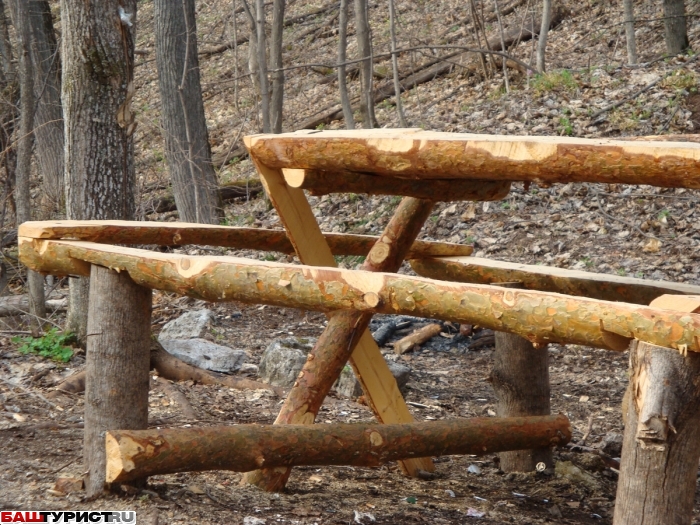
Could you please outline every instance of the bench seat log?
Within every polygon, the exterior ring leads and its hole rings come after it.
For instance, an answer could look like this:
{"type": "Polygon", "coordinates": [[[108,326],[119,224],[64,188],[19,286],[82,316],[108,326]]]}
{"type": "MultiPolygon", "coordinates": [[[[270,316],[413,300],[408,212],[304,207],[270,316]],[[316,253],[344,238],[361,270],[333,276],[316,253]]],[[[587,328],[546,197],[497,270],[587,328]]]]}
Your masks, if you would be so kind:
{"type": "MultiPolygon", "coordinates": [[[[153,244],[163,246],[175,246],[192,244],[267,251],[275,251],[288,254],[295,254],[294,248],[284,230],[218,226],[176,222],[171,223],[124,221],[65,221],[24,222],[19,229],[19,236],[41,239],[66,239],[79,240],[109,244],[153,244]]],[[[366,256],[379,237],[366,235],[350,234],[322,233],[334,255],[366,256]]],[[[473,246],[454,243],[427,241],[415,241],[407,254],[407,258],[439,257],[448,256],[469,256],[473,251],[473,246]]]]}
{"type": "Polygon", "coordinates": [[[501,200],[509,194],[511,183],[502,181],[438,179],[428,181],[393,177],[382,177],[370,174],[338,171],[299,170],[289,169],[284,172],[285,180],[290,187],[306,189],[313,195],[324,195],[332,193],[357,193],[373,195],[398,195],[443,202],[460,201],[488,201],[501,200]]]}
{"type": "Polygon", "coordinates": [[[661,187],[700,188],[700,144],[688,142],[634,141],[561,137],[511,136],[447,133],[409,129],[303,131],[273,135],[254,135],[246,138],[251,157],[272,169],[344,170],[385,176],[421,179],[473,179],[497,181],[526,181],[544,184],[582,182],[645,184],[661,187]]]}
{"type": "Polygon", "coordinates": [[[622,351],[633,338],[653,344],[695,352],[700,351],[700,316],[627,303],[605,301],[546,292],[507,289],[496,286],[454,283],[404,275],[265,262],[233,257],[195,256],[163,253],[75,241],[25,239],[19,237],[20,260],[33,270],[60,275],[89,275],[90,263],[127,271],[135,282],[144,286],[216,302],[233,301],[291,307],[326,312],[354,309],[375,313],[409,315],[467,323],[518,334],[533,342],[575,344],[622,351]]]}
{"type": "Polygon", "coordinates": [[[112,430],[106,434],[107,466],[107,480],[114,482],[124,482],[148,476],[190,471],[225,470],[244,472],[265,466],[272,468],[306,465],[337,465],[374,466],[415,456],[436,456],[460,454],[484,454],[521,448],[563,446],[571,440],[571,427],[565,415],[543,417],[459,419],[386,425],[373,423],[351,424],[284,425],[244,425],[142,430],[138,431],[112,430]]]}
{"type": "Polygon", "coordinates": [[[609,301],[619,301],[636,304],[647,305],[656,298],[665,294],[690,295],[700,295],[700,286],[666,281],[658,281],[543,266],[522,264],[475,257],[441,257],[410,261],[411,266],[418,275],[435,279],[466,283],[485,284],[504,282],[522,282],[524,289],[546,291],[609,301]]]}

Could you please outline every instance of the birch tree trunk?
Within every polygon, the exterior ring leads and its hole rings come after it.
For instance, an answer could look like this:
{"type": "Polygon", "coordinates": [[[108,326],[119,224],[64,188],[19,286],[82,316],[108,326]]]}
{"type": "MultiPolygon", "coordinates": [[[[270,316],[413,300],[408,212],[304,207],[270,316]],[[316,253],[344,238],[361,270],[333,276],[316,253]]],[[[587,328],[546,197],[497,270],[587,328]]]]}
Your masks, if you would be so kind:
{"type": "Polygon", "coordinates": [[[156,43],[156,58],[161,99],[167,161],[172,180],[173,194],[181,221],[211,224],[218,224],[221,211],[217,177],[211,162],[211,155],[201,90],[198,59],[194,0],[156,0],[154,4],[156,43]]]}
{"type": "Polygon", "coordinates": [[[348,96],[346,76],[346,68],[344,64],[346,62],[347,42],[348,8],[348,0],[340,0],[339,25],[338,62],[339,63],[338,72],[338,80],[339,90],[345,123],[347,129],[354,129],[355,125],[352,107],[348,96]]]}
{"type": "Polygon", "coordinates": [[[545,58],[547,38],[550,24],[552,8],[552,0],[543,0],[543,9],[540,32],[538,41],[536,58],[537,62],[537,70],[541,73],[545,73],[545,58]]]}
{"type": "MultiPolygon", "coordinates": [[[[67,214],[69,219],[133,219],[135,211],[133,149],[132,135],[136,124],[130,107],[134,89],[133,76],[134,29],[137,0],[61,0],[62,28],[62,96],[65,124],[65,161],[67,214]]],[[[87,333],[87,313],[89,284],[86,279],[71,280],[69,312],[66,326],[84,341],[87,333]]]]}
{"type": "Polygon", "coordinates": [[[274,0],[273,5],[273,15],[270,48],[270,65],[273,70],[272,77],[272,92],[270,106],[270,113],[271,129],[273,133],[282,133],[283,109],[284,78],[282,50],[283,52],[283,36],[285,5],[285,0],[274,0]]]}

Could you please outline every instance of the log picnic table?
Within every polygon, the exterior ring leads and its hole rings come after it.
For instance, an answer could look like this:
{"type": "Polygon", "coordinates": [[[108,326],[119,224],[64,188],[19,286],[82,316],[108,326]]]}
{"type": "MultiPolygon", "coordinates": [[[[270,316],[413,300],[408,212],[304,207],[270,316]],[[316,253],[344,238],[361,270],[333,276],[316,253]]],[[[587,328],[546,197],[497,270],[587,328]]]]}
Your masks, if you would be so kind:
{"type": "MultiPolygon", "coordinates": [[[[638,341],[644,352],[663,356],[672,347],[683,355],[675,371],[654,368],[656,384],[668,373],[687,382],[684,388],[695,395],[691,373],[679,374],[686,361],[700,359],[699,287],[556,270],[471,259],[471,246],[415,241],[435,202],[461,200],[497,200],[507,196],[512,182],[539,183],[600,182],[700,188],[700,145],[681,142],[594,140],[554,137],[511,137],[384,129],[348,131],[311,131],[245,137],[244,141],[288,238],[278,232],[174,223],[137,223],[113,221],[64,221],[25,223],[19,227],[20,260],[34,270],[62,275],[92,275],[89,337],[86,398],[86,441],[107,434],[111,457],[105,458],[103,440],[99,451],[85,449],[93,494],[102,489],[107,469],[111,480],[132,479],[140,457],[150,465],[142,472],[155,473],[168,437],[155,431],[128,432],[145,428],[148,360],[134,358],[150,326],[150,296],[139,291],[150,287],[214,301],[238,301],[282,305],[327,312],[329,321],[282,406],[275,423],[292,427],[262,437],[266,444],[296,434],[297,425],[311,425],[327,393],[349,360],[379,423],[389,425],[385,432],[347,436],[367,453],[361,435],[370,436],[371,446],[379,446],[385,435],[400,435],[415,423],[379,349],[367,330],[373,312],[400,313],[478,324],[522,336],[539,346],[552,342],[584,344],[619,351],[638,341]],[[316,195],[339,192],[405,196],[380,237],[333,235],[322,233],[303,190],[316,195]],[[302,265],[275,264],[230,257],[190,256],[111,246],[116,243],[181,245],[190,243],[296,252],[302,265]],[[98,380],[110,382],[109,374],[99,366],[128,358],[141,385],[139,401],[110,398],[112,412],[105,416],[104,399],[93,399],[98,380]],[[130,309],[109,325],[96,296],[111,293],[110,308],[121,308],[113,296],[120,288],[130,309]],[[360,270],[336,270],[335,253],[367,254],[360,270]],[[406,258],[420,274],[451,282],[395,274],[406,258]],[[486,285],[510,280],[521,282],[521,289],[486,285]],[[116,337],[122,349],[108,350],[116,345],[105,337],[116,337]]],[[[283,489],[294,461],[282,456],[254,464],[261,469],[246,473],[244,480],[269,490],[283,489]]],[[[520,448],[543,447],[570,439],[568,425],[553,419],[524,418],[541,424],[542,442],[521,444],[520,448]]],[[[686,520],[689,488],[685,478],[672,488],[660,488],[660,504],[686,520]]],[[[432,460],[413,456],[407,448],[382,452],[399,461],[403,472],[414,477],[433,469],[432,460]]],[[[625,483],[627,464],[623,455],[620,485],[626,486],[625,516],[616,517],[616,524],[635,523],[644,504],[625,483]]],[[[686,449],[668,431],[655,443],[696,466],[700,448],[686,449]]],[[[642,370],[633,408],[640,411],[650,382],[642,370]]],[[[674,405],[671,416],[693,421],[700,419],[674,405]]],[[[246,432],[230,434],[230,443],[239,443],[246,432]]],[[[227,469],[248,470],[229,458],[227,469]]],[[[631,441],[639,462],[641,439],[631,441]]],[[[172,461],[158,472],[178,468],[172,461]]],[[[416,450],[436,453],[436,449],[417,446],[416,450]]],[[[679,462],[662,462],[662,471],[679,462]]],[[[468,450],[448,445],[439,450],[468,450]]],[[[355,464],[375,464],[368,458],[355,464]]],[[[186,468],[198,469],[191,460],[186,468]]],[[[663,395],[657,384],[654,395],[663,395]]]]}

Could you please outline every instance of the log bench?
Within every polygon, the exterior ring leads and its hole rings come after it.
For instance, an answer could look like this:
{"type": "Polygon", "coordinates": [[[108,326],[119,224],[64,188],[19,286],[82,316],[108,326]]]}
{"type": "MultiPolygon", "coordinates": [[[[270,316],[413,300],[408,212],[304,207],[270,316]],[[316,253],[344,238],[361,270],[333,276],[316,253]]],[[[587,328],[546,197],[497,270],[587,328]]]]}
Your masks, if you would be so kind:
{"type": "MultiPolygon", "coordinates": [[[[144,428],[143,411],[148,365],[137,358],[139,338],[149,322],[150,296],[138,290],[154,288],[212,301],[238,301],[295,307],[329,313],[329,322],[282,407],[277,423],[291,424],[290,431],[313,422],[323,398],[349,358],[378,421],[389,426],[362,430],[371,444],[359,445],[362,450],[384,443],[384,432],[405,432],[415,424],[377,346],[366,330],[372,313],[397,313],[475,324],[522,336],[539,347],[550,342],[587,345],[621,352],[633,345],[634,390],[625,438],[615,524],[659,522],[659,509],[667,513],[663,523],[690,523],[695,485],[685,470],[680,478],[673,475],[680,464],[698,465],[700,446],[687,446],[699,417],[694,403],[699,383],[695,370],[700,350],[700,301],[693,290],[664,283],[608,282],[599,276],[573,279],[583,296],[556,294],[566,290],[561,280],[528,285],[535,273],[526,269],[518,279],[526,289],[412,277],[395,273],[406,257],[426,267],[438,261],[438,272],[469,266],[462,253],[438,253],[445,247],[414,242],[435,201],[504,198],[514,180],[542,184],[585,182],[648,184],[666,187],[700,188],[700,145],[677,142],[649,142],[537,137],[509,137],[425,132],[421,130],[362,130],[294,133],[245,137],[246,146],[285,228],[286,236],[303,265],[277,264],[223,256],[187,256],[111,245],[115,243],[181,245],[189,242],[239,247],[241,231],[197,225],[138,223],[26,223],[19,228],[20,258],[33,270],[60,275],[93,275],[93,297],[111,295],[111,305],[122,305],[111,321],[91,308],[88,347],[88,386],[86,392],[86,437],[96,442],[110,429],[111,451],[121,451],[124,432],[144,428]],[[362,245],[366,258],[360,270],[337,270],[332,250],[358,244],[322,234],[303,191],[321,194],[338,191],[407,194],[381,236],[362,245]],[[125,359],[137,364],[132,385],[114,384],[114,370],[125,359]],[[109,384],[115,393],[139,392],[122,400],[94,396],[109,384]],[[586,290],[607,287],[606,296],[586,290]],[[650,306],[644,305],[652,294],[655,298],[650,306]]],[[[281,458],[255,463],[260,468],[244,479],[272,491],[284,487],[292,462],[281,458]]],[[[166,436],[136,434],[126,437],[126,458],[151,456],[167,443],[166,436]]],[[[276,233],[244,233],[245,247],[289,251],[290,245],[276,233]]],[[[89,491],[99,492],[105,479],[104,440],[98,446],[101,458],[89,458],[89,491]]],[[[410,476],[432,468],[431,460],[403,452],[391,452],[410,476]]],[[[561,443],[569,437],[559,428],[548,443],[561,443]]],[[[415,448],[433,454],[435,449],[415,448]]]]}

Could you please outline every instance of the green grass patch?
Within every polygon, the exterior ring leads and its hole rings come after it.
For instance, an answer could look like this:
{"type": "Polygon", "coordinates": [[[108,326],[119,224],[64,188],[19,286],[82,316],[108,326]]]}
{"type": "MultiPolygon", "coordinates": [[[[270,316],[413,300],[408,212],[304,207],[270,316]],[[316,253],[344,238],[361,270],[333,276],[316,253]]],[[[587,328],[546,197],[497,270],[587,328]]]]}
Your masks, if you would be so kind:
{"type": "Polygon", "coordinates": [[[51,328],[44,336],[36,338],[32,337],[14,337],[11,342],[18,344],[23,343],[17,350],[23,354],[27,354],[31,353],[62,362],[68,362],[73,355],[73,349],[68,344],[76,341],[73,332],[59,332],[57,328],[51,328]]]}

